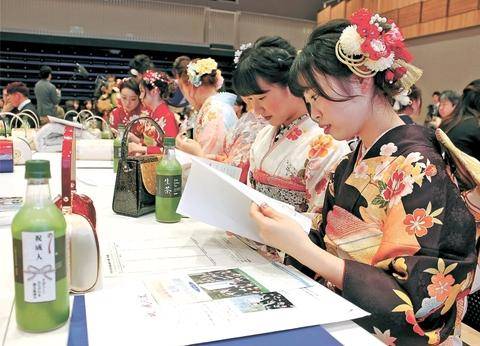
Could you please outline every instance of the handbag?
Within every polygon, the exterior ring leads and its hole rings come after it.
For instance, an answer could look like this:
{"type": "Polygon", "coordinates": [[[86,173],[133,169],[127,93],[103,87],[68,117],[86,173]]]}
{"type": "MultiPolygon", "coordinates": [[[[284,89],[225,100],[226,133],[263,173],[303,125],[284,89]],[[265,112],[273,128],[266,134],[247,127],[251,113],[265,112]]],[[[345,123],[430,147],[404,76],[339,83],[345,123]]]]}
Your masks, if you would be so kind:
{"type": "Polygon", "coordinates": [[[83,121],[83,123],[86,129],[100,139],[112,139],[113,135],[110,126],[102,117],[94,115],[92,115],[83,121]],[[96,122],[97,120],[101,121],[102,125],[102,127],[100,131],[97,127],[97,123],[96,122]],[[89,124],[93,121],[93,126],[89,124]]]}
{"type": "Polygon", "coordinates": [[[118,169],[116,177],[112,207],[114,212],[122,215],[136,217],[153,212],[155,208],[156,182],[156,166],[160,158],[158,155],[128,156],[128,135],[134,125],[141,121],[151,122],[156,129],[163,142],[164,133],[158,124],[152,118],[146,117],[140,117],[128,123],[122,139],[121,150],[121,157],[119,158],[118,169]]]}
{"type": "Polygon", "coordinates": [[[14,129],[17,130],[25,130],[25,133],[20,133],[14,131],[14,136],[9,137],[7,131],[8,127],[7,123],[3,117],[1,118],[5,137],[12,141],[13,149],[13,159],[14,165],[23,165],[28,160],[32,159],[32,150],[31,145],[27,139],[26,133],[25,122],[22,118],[15,114],[10,112],[6,112],[1,115],[8,115],[14,118],[22,123],[22,129],[14,129]]]}
{"type": "Polygon", "coordinates": [[[65,126],[64,138],[62,146],[62,195],[55,200],[57,207],[61,209],[65,217],[67,224],[67,235],[68,273],[70,289],[71,293],[84,293],[93,290],[97,285],[100,275],[100,251],[98,239],[96,231],[96,213],[92,200],[87,196],[76,193],[76,148],[75,129],[70,126],[65,126]]]}
{"type": "Polygon", "coordinates": [[[11,134],[12,137],[23,137],[29,144],[31,149],[34,150],[35,148],[35,144],[34,139],[36,135],[37,131],[40,127],[40,125],[34,112],[29,110],[25,110],[20,113],[12,115],[10,122],[11,134]],[[32,120],[34,124],[34,128],[29,127],[29,125],[24,118],[28,118],[32,120]],[[13,124],[14,120],[16,125],[20,121],[22,125],[20,128],[14,128],[13,124]]]}

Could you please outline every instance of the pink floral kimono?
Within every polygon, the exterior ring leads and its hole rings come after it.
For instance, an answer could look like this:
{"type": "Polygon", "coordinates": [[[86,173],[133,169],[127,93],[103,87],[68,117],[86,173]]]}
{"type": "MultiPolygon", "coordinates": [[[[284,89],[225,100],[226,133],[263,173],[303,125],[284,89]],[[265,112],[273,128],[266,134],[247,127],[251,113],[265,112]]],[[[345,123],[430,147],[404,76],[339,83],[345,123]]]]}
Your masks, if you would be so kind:
{"type": "Polygon", "coordinates": [[[260,130],[264,128],[269,123],[262,117],[249,112],[242,115],[231,132],[226,137],[223,153],[215,156],[214,159],[243,169],[240,179],[243,183],[247,183],[247,177],[250,164],[250,149],[260,130]]]}
{"type": "Polygon", "coordinates": [[[194,140],[200,143],[203,150],[206,155],[217,155],[222,153],[224,149],[224,145],[228,132],[225,119],[236,117],[235,112],[232,106],[213,95],[206,100],[198,112],[196,116],[194,127],[194,140]]]}

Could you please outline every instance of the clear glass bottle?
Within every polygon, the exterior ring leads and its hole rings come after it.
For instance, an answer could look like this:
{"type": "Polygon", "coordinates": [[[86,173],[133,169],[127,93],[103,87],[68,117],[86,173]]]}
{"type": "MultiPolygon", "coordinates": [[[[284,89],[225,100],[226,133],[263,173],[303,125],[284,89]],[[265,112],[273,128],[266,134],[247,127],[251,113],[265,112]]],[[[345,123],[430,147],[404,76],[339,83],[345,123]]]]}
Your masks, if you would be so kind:
{"type": "Polygon", "coordinates": [[[175,138],[166,137],[163,141],[164,147],[164,154],[156,168],[157,189],[156,194],[155,212],[157,221],[171,223],[180,221],[181,215],[176,212],[181,197],[182,179],[182,168],[175,156],[175,138]]]}
{"type": "Polygon", "coordinates": [[[114,148],[114,152],[113,167],[115,173],[117,172],[119,159],[121,156],[121,147],[123,136],[124,136],[125,128],[123,124],[119,124],[118,127],[118,134],[114,140],[113,144],[114,148]]]}
{"type": "Polygon", "coordinates": [[[69,314],[69,303],[66,255],[66,225],[64,216],[51,200],[49,184],[50,172],[50,162],[45,160],[28,160],[26,164],[25,177],[27,181],[27,190],[24,204],[15,216],[11,225],[13,241],[15,292],[15,304],[17,325],[20,329],[30,332],[43,332],[58,328],[68,320],[69,314]]]}

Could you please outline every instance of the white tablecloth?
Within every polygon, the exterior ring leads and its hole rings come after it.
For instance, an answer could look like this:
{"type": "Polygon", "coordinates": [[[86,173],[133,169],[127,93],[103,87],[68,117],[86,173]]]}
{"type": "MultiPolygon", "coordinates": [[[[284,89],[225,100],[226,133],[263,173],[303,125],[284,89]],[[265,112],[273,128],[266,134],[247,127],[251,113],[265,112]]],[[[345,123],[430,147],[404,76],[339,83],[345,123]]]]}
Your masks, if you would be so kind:
{"type": "MultiPolygon", "coordinates": [[[[16,327],[15,319],[12,315],[12,304],[14,296],[13,264],[12,245],[9,222],[4,222],[5,216],[0,222],[0,338],[4,341],[4,345],[47,345],[51,346],[60,345],[66,345],[68,336],[68,324],[52,332],[37,334],[24,333],[16,327]]],[[[111,206],[115,176],[112,169],[87,169],[77,169],[77,190],[87,195],[93,199],[97,213],[97,226],[100,243],[114,239],[121,239],[134,230],[141,238],[141,229],[138,225],[144,223],[155,223],[153,214],[147,215],[137,219],[119,216],[113,213],[111,206]],[[117,227],[112,227],[113,223],[117,227]]],[[[344,345],[381,345],[380,341],[351,321],[322,326],[344,345]]],[[[15,166],[15,173],[0,174],[0,196],[23,196],[25,192],[26,182],[24,178],[24,166],[15,166]]],[[[50,159],[52,177],[50,185],[52,196],[59,195],[61,190],[60,154],[38,154],[33,155],[37,159],[50,159]]],[[[179,224],[157,224],[160,232],[179,232],[179,224]]],[[[204,224],[188,220],[183,222],[190,232],[196,227],[205,228],[204,224]]],[[[110,285],[116,285],[117,280],[105,279],[103,284],[110,285]]]]}

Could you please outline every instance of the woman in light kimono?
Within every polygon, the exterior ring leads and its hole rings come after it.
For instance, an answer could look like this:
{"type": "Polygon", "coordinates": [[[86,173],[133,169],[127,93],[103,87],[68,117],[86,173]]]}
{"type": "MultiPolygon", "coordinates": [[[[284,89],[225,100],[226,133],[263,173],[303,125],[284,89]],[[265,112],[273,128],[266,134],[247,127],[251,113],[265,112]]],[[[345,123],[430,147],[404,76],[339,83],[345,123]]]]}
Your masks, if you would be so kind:
{"type": "Polygon", "coordinates": [[[194,140],[198,142],[206,155],[215,155],[222,152],[225,139],[228,134],[228,129],[236,122],[236,116],[233,107],[233,102],[236,96],[231,97],[217,92],[223,84],[223,78],[216,62],[210,58],[205,59],[195,59],[191,61],[183,60],[175,69],[179,76],[179,86],[183,94],[191,105],[198,111],[195,121],[194,128],[194,140]]]}
{"type": "Polygon", "coordinates": [[[177,148],[183,151],[199,157],[203,157],[241,168],[241,172],[240,181],[246,184],[250,163],[250,148],[260,130],[261,130],[269,123],[262,117],[255,114],[247,107],[249,111],[242,114],[231,131],[226,136],[222,151],[214,155],[207,155],[202,149],[200,144],[194,140],[188,139],[183,136],[177,137],[177,148]]]}
{"type": "Polygon", "coordinates": [[[455,334],[459,333],[465,295],[470,292],[476,260],[475,237],[475,222],[447,174],[438,143],[431,130],[415,125],[405,125],[392,108],[390,97],[410,87],[418,78],[418,70],[408,63],[412,57],[403,45],[401,33],[394,24],[363,9],[354,14],[351,21],[335,20],[315,29],[292,67],[292,90],[302,90],[311,107],[311,115],[320,126],[328,129],[334,138],[341,140],[357,135],[361,140],[356,150],[336,168],[333,180],[328,186],[323,212],[323,221],[319,229],[308,236],[294,221],[266,206],[252,205],[251,214],[258,226],[260,235],[267,244],[281,249],[298,260],[297,266],[306,273],[324,280],[351,302],[372,314],[356,322],[389,345],[438,344],[447,340],[461,342],[455,334]]]}
{"type": "Polygon", "coordinates": [[[350,150],[345,142],[338,142],[328,135],[309,118],[303,98],[293,95],[287,85],[289,70],[297,51],[285,40],[279,37],[264,37],[257,40],[254,44],[240,52],[237,67],[233,74],[233,86],[238,95],[252,103],[255,113],[263,116],[270,124],[260,131],[250,151],[250,168],[249,181],[255,189],[271,197],[292,205],[299,211],[320,214],[329,171],[350,150]]]}

